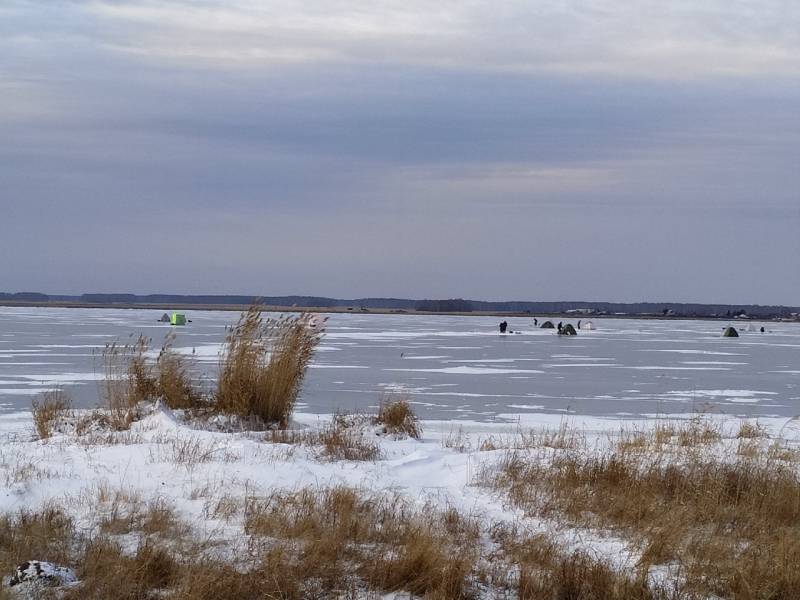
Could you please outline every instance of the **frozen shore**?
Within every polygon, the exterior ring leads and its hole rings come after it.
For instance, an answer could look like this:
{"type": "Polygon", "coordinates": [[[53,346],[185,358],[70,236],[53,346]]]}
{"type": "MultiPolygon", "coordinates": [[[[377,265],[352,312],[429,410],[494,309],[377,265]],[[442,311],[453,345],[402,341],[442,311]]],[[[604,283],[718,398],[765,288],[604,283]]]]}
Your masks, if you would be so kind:
{"type": "MultiPolygon", "coordinates": [[[[501,491],[487,483],[487,473],[494,473],[511,453],[528,453],[540,461],[554,460],[562,452],[602,455],[632,437],[649,435],[657,428],[680,427],[699,422],[719,433],[696,447],[708,460],[725,461],[737,456],[742,428],[751,425],[759,430],[757,443],[766,448],[772,443],[793,452],[800,441],[800,429],[788,419],[760,419],[757,424],[719,416],[676,415],[648,420],[631,420],[527,414],[525,421],[514,424],[432,421],[422,422],[422,439],[384,434],[366,419],[353,426],[360,436],[378,449],[373,460],[338,460],[326,455],[307,434],[331,426],[331,416],[295,414],[287,444],[267,432],[244,431],[229,433],[198,428],[196,423],[182,421],[169,410],[156,407],[124,432],[99,431],[56,433],[46,440],[36,439],[30,413],[13,413],[0,418],[0,514],[33,513],[54,507],[65,512],[81,532],[99,531],[107,521],[157,503],[168,507],[178,521],[188,526],[196,539],[213,540],[211,553],[217,559],[234,561],[250,543],[246,522],[247,503],[255,498],[267,498],[277,492],[344,487],[370,494],[392,494],[423,510],[454,510],[475,519],[487,531],[500,524],[521,528],[527,535],[544,534],[566,552],[585,552],[617,572],[633,573],[642,556],[642,545],[611,528],[582,526],[557,517],[543,518],[515,506],[501,491]]],[[[127,531],[115,537],[125,551],[135,553],[142,535],[127,531]]],[[[666,566],[652,565],[651,578],[663,578],[666,566]]]]}

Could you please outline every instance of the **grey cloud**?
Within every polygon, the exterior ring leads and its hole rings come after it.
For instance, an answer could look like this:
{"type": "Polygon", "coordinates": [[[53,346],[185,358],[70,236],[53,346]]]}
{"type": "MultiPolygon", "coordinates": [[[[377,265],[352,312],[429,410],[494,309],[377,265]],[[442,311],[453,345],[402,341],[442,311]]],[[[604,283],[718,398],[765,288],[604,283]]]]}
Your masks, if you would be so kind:
{"type": "Polygon", "coordinates": [[[9,3],[0,20],[2,115],[0,119],[0,249],[7,258],[1,274],[7,289],[277,293],[307,293],[346,296],[368,295],[692,300],[797,303],[800,269],[791,268],[800,250],[800,119],[796,118],[800,95],[793,62],[795,9],[774,0],[752,15],[745,4],[661,4],[593,2],[584,10],[510,3],[505,9],[444,3],[433,15],[414,3],[376,3],[359,14],[346,3],[260,11],[251,3],[126,2],[97,2],[9,3]],[[688,74],[680,76],[696,43],[706,50],[688,74]],[[396,35],[384,35],[389,24],[396,24],[396,35]]]}

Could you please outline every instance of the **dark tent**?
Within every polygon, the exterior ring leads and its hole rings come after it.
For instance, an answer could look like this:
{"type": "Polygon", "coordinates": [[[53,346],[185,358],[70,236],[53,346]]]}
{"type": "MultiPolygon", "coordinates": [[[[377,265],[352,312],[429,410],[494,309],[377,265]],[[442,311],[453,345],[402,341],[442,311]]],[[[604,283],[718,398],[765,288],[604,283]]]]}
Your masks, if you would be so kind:
{"type": "Polygon", "coordinates": [[[572,324],[567,324],[566,326],[562,327],[562,328],[559,333],[561,335],[573,336],[577,335],[577,331],[575,329],[572,324]]]}
{"type": "Polygon", "coordinates": [[[168,323],[170,322],[170,316],[168,313],[164,313],[160,319],[159,318],[159,322],[163,322],[168,323]]]}
{"type": "Polygon", "coordinates": [[[728,326],[730,327],[725,328],[723,333],[723,337],[739,337],[739,335],[737,331],[734,327],[728,326]]]}
{"type": "Polygon", "coordinates": [[[554,324],[550,321],[546,321],[539,327],[542,328],[547,329],[551,329],[555,328],[554,324]]]}

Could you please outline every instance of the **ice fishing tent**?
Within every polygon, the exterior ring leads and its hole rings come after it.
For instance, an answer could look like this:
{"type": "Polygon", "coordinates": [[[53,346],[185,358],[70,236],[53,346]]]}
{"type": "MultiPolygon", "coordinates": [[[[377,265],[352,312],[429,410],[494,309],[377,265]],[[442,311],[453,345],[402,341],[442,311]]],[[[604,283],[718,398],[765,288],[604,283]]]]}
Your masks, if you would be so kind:
{"type": "Polygon", "coordinates": [[[170,321],[171,325],[186,325],[187,320],[185,314],[179,313],[172,313],[170,321]]]}
{"type": "Polygon", "coordinates": [[[554,323],[553,325],[552,321],[546,321],[539,327],[542,328],[547,329],[551,329],[555,328],[554,323]]]}
{"type": "Polygon", "coordinates": [[[595,328],[592,322],[591,321],[587,321],[587,322],[582,323],[580,329],[585,330],[594,330],[595,328]]]}
{"type": "Polygon", "coordinates": [[[577,335],[577,332],[572,324],[567,324],[566,326],[562,327],[560,331],[559,330],[559,335],[573,336],[577,335]]]}
{"type": "Polygon", "coordinates": [[[171,318],[169,314],[168,313],[164,313],[159,320],[159,322],[167,323],[171,322],[171,318]]]}
{"type": "Polygon", "coordinates": [[[723,337],[739,337],[739,335],[737,331],[734,327],[730,326],[729,326],[724,329],[723,333],[723,337]]]}

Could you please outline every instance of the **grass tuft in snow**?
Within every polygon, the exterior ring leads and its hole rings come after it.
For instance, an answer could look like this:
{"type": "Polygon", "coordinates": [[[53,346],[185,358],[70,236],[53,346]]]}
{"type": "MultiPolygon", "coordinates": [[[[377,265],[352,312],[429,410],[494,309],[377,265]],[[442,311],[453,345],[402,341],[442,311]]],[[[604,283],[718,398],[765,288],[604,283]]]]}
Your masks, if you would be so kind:
{"type": "Polygon", "coordinates": [[[551,454],[517,450],[508,452],[499,463],[485,467],[480,478],[483,483],[506,493],[512,504],[534,515],[570,521],[576,525],[593,528],[612,528],[642,547],[641,570],[646,571],[651,565],[680,564],[683,578],[682,592],[727,598],[781,598],[800,597],[800,575],[794,566],[800,559],[800,478],[796,466],[775,458],[776,451],[752,438],[734,439],[722,457],[717,457],[708,445],[720,435],[715,425],[692,422],[665,435],[663,430],[637,434],[608,449],[571,448],[551,454]]]}
{"type": "Polygon", "coordinates": [[[375,419],[376,424],[382,425],[385,433],[396,435],[405,435],[417,439],[421,437],[422,429],[418,419],[411,406],[408,396],[404,395],[397,396],[387,395],[381,400],[378,413],[375,419]]]}
{"type": "Polygon", "coordinates": [[[46,439],[50,437],[54,428],[59,421],[63,420],[66,414],[71,409],[71,403],[69,397],[61,390],[44,392],[39,398],[32,400],[32,416],[37,435],[39,439],[46,439]]]}
{"type": "Polygon", "coordinates": [[[254,306],[243,313],[238,323],[227,337],[221,360],[217,391],[214,400],[215,409],[244,417],[256,417],[265,423],[286,427],[302,384],[305,373],[322,335],[322,329],[312,325],[308,315],[263,319],[259,306],[254,306]]]}
{"type": "Polygon", "coordinates": [[[203,399],[202,395],[196,388],[191,377],[191,368],[184,357],[173,349],[176,336],[174,332],[170,332],[166,337],[157,361],[157,375],[155,393],[170,409],[195,409],[207,406],[203,399]]]}

